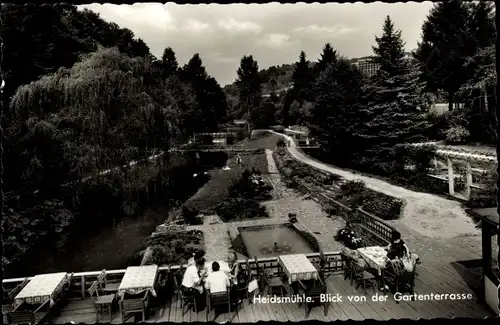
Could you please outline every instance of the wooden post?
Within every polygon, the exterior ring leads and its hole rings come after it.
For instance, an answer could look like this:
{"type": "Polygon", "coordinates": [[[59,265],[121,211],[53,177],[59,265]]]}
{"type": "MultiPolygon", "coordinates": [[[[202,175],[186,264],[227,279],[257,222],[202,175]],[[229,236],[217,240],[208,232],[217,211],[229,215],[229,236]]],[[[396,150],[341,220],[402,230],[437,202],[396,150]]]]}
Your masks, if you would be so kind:
{"type": "Polygon", "coordinates": [[[86,297],[86,282],[85,275],[82,275],[81,278],[81,293],[82,299],[85,299],[86,297]]]}
{"type": "Polygon", "coordinates": [[[482,295],[481,295],[480,299],[484,301],[485,299],[485,278],[487,274],[491,274],[491,263],[492,255],[490,225],[487,221],[482,220],[481,224],[482,232],[482,262],[481,287],[481,291],[482,295]]]}
{"type": "Polygon", "coordinates": [[[449,189],[449,193],[450,195],[454,195],[454,177],[453,166],[452,162],[450,158],[447,159],[448,165],[448,177],[449,189]]]}
{"type": "Polygon", "coordinates": [[[471,166],[469,161],[466,161],[466,178],[465,191],[466,199],[469,199],[471,194],[472,176],[471,166]]]}

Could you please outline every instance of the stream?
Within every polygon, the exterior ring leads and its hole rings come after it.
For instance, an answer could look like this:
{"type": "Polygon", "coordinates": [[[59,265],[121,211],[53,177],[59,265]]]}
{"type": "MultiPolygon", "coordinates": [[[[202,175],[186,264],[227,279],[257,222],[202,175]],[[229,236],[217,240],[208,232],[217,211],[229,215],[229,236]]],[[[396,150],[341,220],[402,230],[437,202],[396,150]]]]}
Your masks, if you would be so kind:
{"type": "MultiPolygon", "coordinates": [[[[154,208],[137,217],[123,217],[114,225],[93,223],[70,233],[61,234],[61,238],[65,238],[65,244],[61,245],[64,239],[49,241],[44,245],[39,245],[30,249],[21,260],[11,265],[4,270],[6,278],[32,276],[38,274],[58,272],[74,272],[93,271],[105,269],[123,269],[130,265],[139,248],[146,238],[150,236],[157,226],[165,221],[168,215],[167,205],[154,208]]],[[[204,185],[208,179],[195,182],[191,179],[178,179],[176,184],[172,184],[174,189],[184,187],[182,192],[186,192],[183,202],[196,193],[198,189],[204,185]],[[188,183],[189,189],[184,191],[188,183]]],[[[191,165],[194,174],[223,166],[227,158],[222,162],[220,157],[212,159],[208,157],[206,164],[202,156],[202,161],[191,165]]]]}

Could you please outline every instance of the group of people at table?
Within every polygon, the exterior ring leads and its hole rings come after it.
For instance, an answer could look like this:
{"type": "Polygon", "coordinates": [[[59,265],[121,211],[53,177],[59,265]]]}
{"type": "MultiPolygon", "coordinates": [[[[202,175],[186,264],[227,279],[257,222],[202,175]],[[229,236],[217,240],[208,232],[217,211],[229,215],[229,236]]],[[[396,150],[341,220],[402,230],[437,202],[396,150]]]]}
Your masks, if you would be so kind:
{"type": "MultiPolygon", "coordinates": [[[[359,266],[363,268],[369,267],[378,270],[380,276],[384,270],[391,266],[394,272],[395,265],[399,265],[398,270],[404,272],[413,273],[415,269],[415,265],[420,262],[418,255],[411,252],[409,248],[402,238],[400,233],[397,231],[393,231],[391,241],[388,246],[384,247],[376,246],[368,247],[364,247],[353,250],[343,247],[342,252],[355,261],[356,261],[359,266]]],[[[388,289],[386,286],[384,289],[388,289]]]]}
{"type": "Polygon", "coordinates": [[[205,308],[207,291],[210,293],[217,293],[230,291],[230,296],[232,304],[237,304],[241,302],[242,296],[237,292],[245,292],[237,289],[244,288],[248,279],[243,273],[239,272],[239,265],[235,253],[230,254],[227,261],[215,261],[211,263],[207,263],[204,252],[200,251],[195,253],[188,261],[188,265],[184,273],[182,281],[182,290],[185,295],[195,296],[197,308],[199,312],[205,308]]]}

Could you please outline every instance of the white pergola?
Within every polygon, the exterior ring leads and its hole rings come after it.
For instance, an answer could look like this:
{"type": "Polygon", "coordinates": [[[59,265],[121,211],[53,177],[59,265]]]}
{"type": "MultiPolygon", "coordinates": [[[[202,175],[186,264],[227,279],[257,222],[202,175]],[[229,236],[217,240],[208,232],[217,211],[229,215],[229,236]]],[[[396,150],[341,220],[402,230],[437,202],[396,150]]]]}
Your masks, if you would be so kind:
{"type": "MultiPolygon", "coordinates": [[[[461,162],[465,163],[465,195],[467,199],[470,198],[471,188],[482,188],[479,186],[473,184],[472,173],[474,169],[470,167],[472,162],[486,162],[494,164],[497,164],[497,155],[489,155],[482,152],[470,152],[458,150],[450,147],[446,148],[438,148],[436,151],[436,157],[434,159],[434,165],[436,170],[438,166],[437,157],[445,158],[447,161],[447,177],[442,177],[434,175],[428,175],[432,177],[448,181],[449,193],[451,196],[455,195],[455,182],[456,176],[461,176],[455,174],[453,166],[453,160],[458,160],[461,162]]],[[[438,143],[434,142],[430,142],[426,143],[421,143],[409,144],[415,146],[433,145],[437,147],[438,143]]]]}

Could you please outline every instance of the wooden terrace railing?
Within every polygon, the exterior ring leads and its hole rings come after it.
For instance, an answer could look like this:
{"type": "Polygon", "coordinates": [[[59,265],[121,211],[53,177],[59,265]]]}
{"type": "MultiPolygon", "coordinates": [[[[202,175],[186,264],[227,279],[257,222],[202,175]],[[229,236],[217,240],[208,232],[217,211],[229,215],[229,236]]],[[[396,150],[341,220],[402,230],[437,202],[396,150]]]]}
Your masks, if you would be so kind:
{"type": "MultiPolygon", "coordinates": [[[[88,290],[92,284],[97,278],[101,271],[88,271],[82,272],[74,273],[71,282],[69,292],[69,298],[78,298],[85,299],[89,297],[88,290]]],[[[339,274],[343,272],[343,263],[340,252],[325,252],[324,255],[329,258],[331,262],[325,269],[325,274],[339,274]]],[[[263,269],[272,269],[277,275],[278,269],[278,257],[270,257],[266,258],[258,258],[258,264],[263,269]]],[[[106,279],[108,284],[113,283],[120,283],[126,271],[124,268],[117,270],[106,270],[106,279]]],[[[11,290],[26,279],[31,280],[32,276],[25,278],[19,278],[3,279],[2,284],[4,290],[11,290]]],[[[165,275],[171,272],[175,272],[181,268],[181,265],[175,265],[171,266],[159,266],[159,275],[165,275]]],[[[319,264],[320,258],[318,253],[305,254],[313,264],[319,264]]],[[[248,260],[252,275],[257,275],[257,265],[253,258],[248,260]]],[[[238,260],[238,262],[243,269],[246,269],[246,260],[238,260]]]]}
{"type": "Polygon", "coordinates": [[[387,244],[391,241],[392,234],[396,229],[392,226],[382,219],[360,208],[355,209],[355,210],[336,200],[323,193],[314,190],[302,182],[298,182],[299,189],[309,194],[317,200],[322,205],[336,215],[343,217],[343,219],[350,222],[359,224],[366,230],[387,244]]]}
{"type": "Polygon", "coordinates": [[[363,228],[375,236],[382,240],[388,245],[391,241],[393,232],[397,230],[382,219],[358,207],[355,212],[354,221],[362,225],[363,228]]]}

